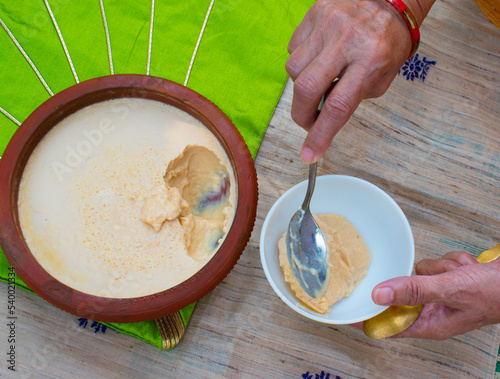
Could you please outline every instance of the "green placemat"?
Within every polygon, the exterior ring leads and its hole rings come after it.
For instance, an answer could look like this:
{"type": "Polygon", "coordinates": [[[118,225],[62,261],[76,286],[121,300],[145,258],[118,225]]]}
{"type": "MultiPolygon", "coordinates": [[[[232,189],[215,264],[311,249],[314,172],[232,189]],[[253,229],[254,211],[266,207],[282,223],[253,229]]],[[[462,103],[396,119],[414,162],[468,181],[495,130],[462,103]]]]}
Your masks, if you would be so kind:
{"type": "MultiPolygon", "coordinates": [[[[243,136],[253,156],[255,156],[287,78],[284,66],[288,56],[286,48],[294,29],[314,1],[207,0],[170,1],[94,0],[26,0],[21,2],[0,0],[0,49],[1,53],[0,70],[0,154],[20,124],[38,106],[52,95],[80,81],[104,75],[127,73],[148,74],[165,78],[188,86],[217,104],[233,121],[243,136]]],[[[129,324],[105,324],[119,331],[141,339],[161,349],[162,341],[154,321],[129,324]]],[[[9,265],[0,250],[0,280],[6,281],[9,265]]],[[[180,312],[186,326],[195,306],[191,305],[180,312]]],[[[22,288],[29,290],[18,277],[17,284],[22,288]]]]}

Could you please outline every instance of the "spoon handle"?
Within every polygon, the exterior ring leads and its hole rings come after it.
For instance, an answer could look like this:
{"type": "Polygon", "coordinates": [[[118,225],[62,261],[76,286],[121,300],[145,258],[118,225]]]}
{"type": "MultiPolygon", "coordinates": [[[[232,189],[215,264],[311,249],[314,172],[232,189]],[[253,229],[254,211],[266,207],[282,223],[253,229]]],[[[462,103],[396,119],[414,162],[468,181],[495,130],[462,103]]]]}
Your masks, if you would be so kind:
{"type": "MultiPolygon", "coordinates": [[[[415,306],[391,306],[389,307],[381,313],[367,320],[363,324],[364,334],[373,339],[379,339],[391,337],[405,330],[415,322],[419,316],[423,308],[423,305],[419,305],[415,306]]],[[[500,243],[498,245],[481,253],[476,259],[480,263],[485,263],[490,262],[500,257],[500,243]]]]}
{"type": "Polygon", "coordinates": [[[500,257],[500,244],[498,244],[498,245],[482,252],[476,259],[479,263],[487,263],[492,261],[495,260],[500,257]]]}
{"type": "MultiPolygon", "coordinates": [[[[314,163],[309,165],[309,171],[308,186],[305,198],[301,207],[304,211],[309,208],[310,200],[311,200],[315,185],[317,170],[317,161],[314,163]]],[[[316,118],[318,117],[321,110],[323,106],[326,95],[323,95],[320,102],[318,106],[316,118]]],[[[333,87],[335,83],[331,86],[333,87]]]]}
{"type": "Polygon", "coordinates": [[[309,172],[308,187],[307,189],[305,198],[302,205],[302,209],[305,210],[309,207],[310,201],[312,197],[314,191],[316,178],[317,170],[317,162],[314,163],[309,165],[309,172]]]}

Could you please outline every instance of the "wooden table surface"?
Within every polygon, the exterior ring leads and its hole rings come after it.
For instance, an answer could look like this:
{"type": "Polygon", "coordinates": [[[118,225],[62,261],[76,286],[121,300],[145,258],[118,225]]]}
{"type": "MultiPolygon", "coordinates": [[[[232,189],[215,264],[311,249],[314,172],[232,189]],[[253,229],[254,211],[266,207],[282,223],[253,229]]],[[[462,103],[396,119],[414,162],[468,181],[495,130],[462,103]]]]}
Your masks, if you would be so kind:
{"type": "MultiPolygon", "coordinates": [[[[198,303],[181,344],[171,351],[160,351],[151,345],[109,329],[105,332],[79,327],[76,318],[21,290],[17,291],[17,377],[86,377],[90,378],[157,377],[228,377],[313,378],[317,377],[366,378],[493,378],[499,343],[499,326],[489,326],[443,342],[411,339],[371,340],[360,331],[349,326],[327,325],[309,320],[293,312],[274,293],[263,272],[259,254],[259,238],[263,222],[271,206],[287,189],[306,178],[308,168],[299,160],[298,151],[306,134],[289,118],[293,86],[289,82],[269,126],[256,160],[259,183],[259,201],[257,219],[251,239],[236,267],[217,288],[198,303]]],[[[337,137],[319,166],[319,174],[345,174],[365,179],[385,190],[399,204],[411,224],[416,246],[416,260],[440,257],[450,250],[466,250],[476,256],[483,250],[500,243],[500,32],[481,12],[472,0],[439,0],[421,29],[423,41],[418,57],[426,70],[425,80],[420,77],[410,80],[401,72],[389,90],[381,99],[365,101],[337,137]]],[[[1,328],[0,349],[3,355],[0,376],[8,376],[6,360],[8,326],[6,321],[1,328]]],[[[1,298],[7,299],[7,285],[0,285],[1,298]]],[[[0,316],[5,321],[8,309],[0,306],[0,316]]]]}

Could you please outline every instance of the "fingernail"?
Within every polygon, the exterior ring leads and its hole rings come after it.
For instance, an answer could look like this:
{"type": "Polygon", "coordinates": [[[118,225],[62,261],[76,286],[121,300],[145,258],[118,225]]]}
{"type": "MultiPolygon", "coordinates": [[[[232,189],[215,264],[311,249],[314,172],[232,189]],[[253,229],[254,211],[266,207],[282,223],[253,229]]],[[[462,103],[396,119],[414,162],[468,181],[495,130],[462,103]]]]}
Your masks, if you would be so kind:
{"type": "Polygon", "coordinates": [[[379,288],[375,290],[373,295],[373,299],[376,304],[383,305],[389,305],[392,303],[394,296],[393,290],[391,288],[387,287],[382,287],[384,288],[379,288]]]}
{"type": "Polygon", "coordinates": [[[302,149],[301,154],[300,156],[303,162],[308,164],[312,162],[314,158],[314,154],[312,150],[310,148],[306,147],[302,149]]]}

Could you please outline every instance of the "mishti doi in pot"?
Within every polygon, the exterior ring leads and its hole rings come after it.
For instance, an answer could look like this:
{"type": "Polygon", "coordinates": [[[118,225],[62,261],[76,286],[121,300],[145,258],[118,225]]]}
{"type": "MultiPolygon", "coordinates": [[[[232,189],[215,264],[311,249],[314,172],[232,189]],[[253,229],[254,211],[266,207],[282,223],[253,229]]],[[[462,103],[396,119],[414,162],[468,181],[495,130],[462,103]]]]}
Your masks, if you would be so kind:
{"type": "Polygon", "coordinates": [[[19,218],[23,235],[32,254],[44,269],[57,280],[76,290],[100,297],[131,298],[154,294],[176,286],[192,276],[208,263],[223,242],[234,218],[237,190],[230,162],[218,140],[200,121],[175,107],[152,100],[133,98],[121,98],[94,104],[80,110],[64,119],[45,136],[32,153],[22,176],[18,199],[19,218]]]}

